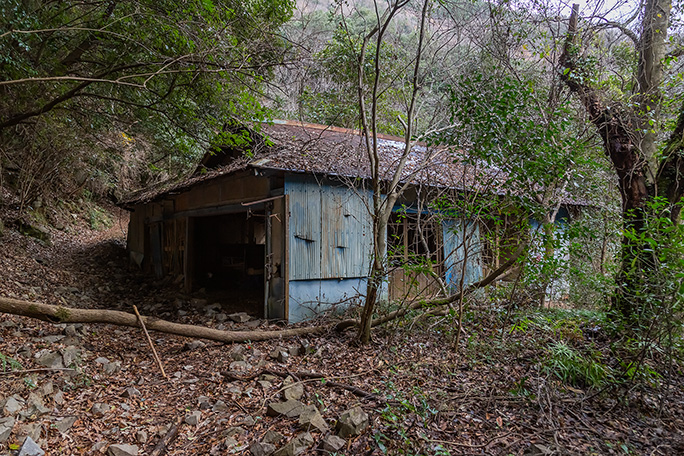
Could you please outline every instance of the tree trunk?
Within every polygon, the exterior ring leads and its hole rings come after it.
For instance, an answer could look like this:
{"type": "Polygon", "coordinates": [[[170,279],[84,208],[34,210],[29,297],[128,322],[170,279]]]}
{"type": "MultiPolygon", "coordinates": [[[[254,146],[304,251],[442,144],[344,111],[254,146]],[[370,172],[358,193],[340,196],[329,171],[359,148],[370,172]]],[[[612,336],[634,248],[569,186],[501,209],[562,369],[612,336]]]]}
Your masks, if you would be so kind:
{"type": "MultiPolygon", "coordinates": [[[[357,337],[359,342],[364,345],[369,343],[371,339],[371,334],[373,315],[376,306],[383,280],[386,275],[385,259],[387,248],[387,244],[386,235],[388,222],[391,212],[379,208],[375,210],[373,227],[374,243],[373,241],[374,251],[370,274],[368,279],[366,297],[362,311],[360,322],[358,335],[357,337]]],[[[388,195],[385,204],[393,206],[395,198],[391,195],[388,195]]],[[[376,188],[377,195],[380,195],[380,189],[376,188]]],[[[380,204],[380,201],[376,201],[375,204],[380,204]]]]}
{"type": "MultiPolygon", "coordinates": [[[[18,300],[0,297],[0,312],[29,317],[53,323],[103,323],[133,327],[141,327],[136,315],[120,311],[93,309],[79,309],[18,300]]],[[[276,331],[225,331],[199,326],[175,323],[150,317],[143,316],[142,319],[146,327],[150,330],[193,338],[205,339],[228,343],[235,343],[251,341],[259,341],[313,334],[319,334],[325,332],[328,328],[324,326],[296,328],[276,331]]]]}
{"type": "MultiPolygon", "coordinates": [[[[661,102],[659,93],[663,75],[662,61],[664,57],[671,4],[669,0],[646,0],[641,35],[639,42],[636,97],[641,102],[637,112],[630,112],[626,107],[610,109],[604,105],[598,92],[586,82],[576,58],[578,54],[576,41],[579,6],[573,5],[565,44],[560,61],[565,70],[562,75],[563,82],[578,96],[603,140],[605,152],[610,159],[617,175],[622,201],[623,227],[626,233],[636,233],[637,237],[644,233],[646,217],[653,217],[648,213],[647,202],[658,196],[666,196],[671,206],[671,212],[675,217],[679,214],[684,178],[679,170],[684,170],[684,163],[681,158],[682,140],[676,137],[677,128],[684,127],[684,110],[670,142],[678,144],[658,165],[655,145],[659,108],[661,102]]],[[[632,237],[624,235],[621,248],[621,268],[617,278],[617,289],[612,308],[629,324],[637,323],[644,310],[641,297],[649,283],[649,279],[658,261],[632,237]]]]}

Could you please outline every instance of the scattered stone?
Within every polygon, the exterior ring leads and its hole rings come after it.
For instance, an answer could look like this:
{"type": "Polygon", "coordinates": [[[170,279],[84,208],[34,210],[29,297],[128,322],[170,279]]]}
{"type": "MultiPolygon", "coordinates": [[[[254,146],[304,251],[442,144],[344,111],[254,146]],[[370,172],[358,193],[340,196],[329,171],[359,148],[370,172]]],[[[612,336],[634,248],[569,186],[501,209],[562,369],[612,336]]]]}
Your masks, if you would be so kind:
{"type": "Polygon", "coordinates": [[[295,357],[295,356],[299,356],[301,353],[301,351],[300,346],[294,345],[295,346],[290,346],[288,347],[288,351],[289,355],[295,357]]]}
{"type": "Polygon", "coordinates": [[[90,450],[90,453],[104,453],[104,449],[107,445],[107,441],[99,441],[92,446],[90,450]]]}
{"type": "Polygon", "coordinates": [[[220,323],[224,322],[228,319],[228,315],[226,315],[226,314],[222,312],[217,314],[214,317],[215,320],[220,323]]]}
{"type": "Polygon", "coordinates": [[[103,365],[103,369],[105,373],[110,375],[119,372],[121,369],[121,363],[120,361],[116,361],[114,362],[110,362],[106,363],[103,365]]]}
{"type": "Polygon", "coordinates": [[[52,382],[48,381],[48,382],[42,384],[38,390],[37,389],[37,393],[44,397],[45,396],[49,396],[53,394],[54,390],[54,386],[52,382]]]}
{"type": "Polygon", "coordinates": [[[303,432],[294,438],[284,446],[272,454],[275,456],[295,456],[300,454],[306,451],[314,442],[313,438],[309,432],[303,432]]]}
{"type": "Polygon", "coordinates": [[[69,324],[65,326],[64,330],[64,334],[69,337],[80,337],[80,335],[77,330],[77,327],[73,324],[69,324]]]}
{"type": "Polygon", "coordinates": [[[43,433],[43,427],[41,423],[38,422],[34,423],[29,423],[21,425],[16,432],[17,439],[21,441],[23,437],[30,438],[34,440],[34,442],[40,440],[43,433]]]}
{"type": "Polygon", "coordinates": [[[11,433],[15,423],[15,418],[10,416],[5,418],[0,419],[0,443],[4,443],[9,437],[11,433]]]}
{"type": "Polygon", "coordinates": [[[79,348],[73,345],[65,348],[62,351],[63,362],[66,367],[71,367],[76,365],[80,362],[81,356],[81,352],[79,348]]]}
{"type": "Polygon", "coordinates": [[[104,365],[110,362],[108,358],[104,357],[99,357],[94,360],[95,363],[104,365]]]}
{"type": "Polygon", "coordinates": [[[141,392],[137,389],[133,387],[129,387],[122,393],[122,397],[127,398],[131,398],[142,395],[141,394],[141,392]]]}
{"type": "Polygon", "coordinates": [[[190,300],[190,304],[194,307],[200,309],[198,308],[202,308],[206,306],[208,302],[206,299],[194,298],[190,300]]]}
{"type": "Polygon", "coordinates": [[[141,430],[136,432],[136,441],[141,444],[143,444],[147,443],[148,439],[148,434],[145,430],[141,430]]]}
{"type": "Polygon", "coordinates": [[[297,400],[301,399],[304,393],[304,388],[301,383],[297,382],[289,375],[283,382],[283,387],[285,388],[282,393],[284,400],[297,400]]]}
{"type": "Polygon", "coordinates": [[[109,446],[107,452],[108,456],[136,456],[139,450],[137,446],[133,445],[123,444],[116,444],[109,446]]]}
{"type": "Polygon", "coordinates": [[[230,385],[232,386],[228,387],[227,392],[232,394],[238,396],[242,395],[243,392],[242,391],[239,387],[235,385],[230,385]]]}
{"type": "Polygon", "coordinates": [[[223,442],[225,447],[229,450],[233,448],[238,445],[238,441],[231,437],[227,437],[223,442]]]}
{"type": "Polygon", "coordinates": [[[65,336],[63,335],[48,335],[50,336],[46,336],[42,337],[42,341],[46,343],[53,344],[59,342],[65,338],[65,336]]]}
{"type": "Polygon", "coordinates": [[[206,346],[206,345],[207,344],[200,340],[195,340],[188,342],[184,345],[183,350],[186,351],[192,351],[207,347],[206,346]]]}
{"type": "Polygon", "coordinates": [[[226,412],[230,409],[229,408],[225,402],[221,400],[218,400],[212,408],[212,412],[226,412]]]}
{"type": "Polygon", "coordinates": [[[3,407],[3,412],[5,416],[17,414],[21,410],[25,407],[25,402],[19,395],[14,395],[5,400],[3,407]]]}
{"type": "Polygon", "coordinates": [[[279,432],[271,430],[268,430],[264,435],[262,439],[262,441],[268,443],[277,444],[284,439],[284,435],[279,432]]]}
{"type": "Polygon", "coordinates": [[[336,428],[339,436],[343,438],[360,435],[369,425],[369,416],[365,413],[361,407],[357,406],[342,413],[337,423],[336,428]]]}
{"type": "Polygon", "coordinates": [[[277,378],[276,376],[268,374],[264,374],[260,376],[260,380],[265,381],[271,383],[273,383],[277,378]]]}
{"type": "Polygon", "coordinates": [[[17,456],[41,456],[45,454],[45,453],[35,441],[29,436],[27,436],[22,445],[17,456]]]}
{"type": "Polygon", "coordinates": [[[24,417],[33,419],[45,414],[49,413],[51,411],[44,404],[42,398],[38,393],[32,392],[29,396],[27,403],[28,410],[21,414],[25,416],[24,417]]]}
{"type": "Polygon", "coordinates": [[[63,405],[65,401],[64,397],[64,393],[62,391],[58,391],[53,398],[54,402],[58,405],[63,405]]]}
{"type": "Polygon", "coordinates": [[[235,345],[231,350],[229,354],[230,358],[235,361],[243,361],[245,360],[246,348],[242,345],[235,345]]]}
{"type": "Polygon", "coordinates": [[[194,426],[198,425],[201,418],[201,412],[199,411],[194,411],[186,415],[185,419],[185,423],[194,426]]]}
{"type": "Polygon", "coordinates": [[[268,456],[272,454],[276,450],[276,446],[274,444],[263,442],[254,442],[250,447],[250,453],[254,456],[268,456]]]}
{"type": "Polygon", "coordinates": [[[247,322],[246,321],[245,325],[247,328],[254,329],[258,327],[262,324],[262,320],[251,320],[247,322]]]}
{"type": "Polygon", "coordinates": [[[259,380],[257,383],[265,390],[267,390],[271,388],[272,387],[272,383],[263,380],[259,380]]]}
{"type": "Polygon", "coordinates": [[[62,355],[58,352],[47,352],[41,356],[37,359],[37,363],[48,368],[59,369],[64,368],[63,359],[62,355]]]}
{"type": "Polygon", "coordinates": [[[299,424],[301,428],[308,431],[313,427],[323,433],[327,432],[330,428],[316,407],[312,405],[304,407],[301,412],[299,418],[299,424]]]}
{"type": "Polygon", "coordinates": [[[322,445],[322,449],[327,452],[336,453],[342,450],[346,444],[346,440],[343,439],[335,435],[332,434],[323,439],[322,445]]]}
{"type": "Polygon", "coordinates": [[[244,323],[250,320],[251,320],[251,318],[247,313],[243,312],[238,312],[240,313],[235,313],[228,315],[228,318],[237,323],[244,323]]]}
{"type": "Polygon", "coordinates": [[[237,435],[240,436],[246,434],[247,432],[245,429],[239,426],[234,426],[236,427],[231,427],[222,432],[222,436],[227,437],[232,437],[237,435]]]}
{"type": "Polygon", "coordinates": [[[280,402],[270,403],[267,408],[267,415],[272,416],[277,416],[284,415],[290,418],[298,417],[302,410],[304,406],[302,402],[295,400],[289,400],[284,402],[280,402]]]}
{"type": "Polygon", "coordinates": [[[74,425],[77,420],[77,416],[68,416],[57,422],[55,424],[55,428],[61,432],[61,433],[65,433],[67,431],[74,425]]]}
{"type": "Polygon", "coordinates": [[[96,416],[100,417],[105,415],[106,413],[110,411],[110,407],[108,404],[100,403],[96,403],[92,406],[91,410],[91,414],[92,413],[96,416]]]}
{"type": "Polygon", "coordinates": [[[230,371],[246,371],[250,369],[251,365],[248,363],[244,361],[234,361],[230,363],[229,368],[230,371]]]}

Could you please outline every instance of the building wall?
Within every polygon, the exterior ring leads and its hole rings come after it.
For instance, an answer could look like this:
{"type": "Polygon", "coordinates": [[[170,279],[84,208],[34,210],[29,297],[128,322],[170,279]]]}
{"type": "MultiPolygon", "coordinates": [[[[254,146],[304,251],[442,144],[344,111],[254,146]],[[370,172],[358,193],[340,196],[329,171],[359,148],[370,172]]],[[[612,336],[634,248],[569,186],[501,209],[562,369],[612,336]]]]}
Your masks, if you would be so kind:
{"type": "Polygon", "coordinates": [[[483,277],[482,249],[479,224],[475,222],[465,222],[461,220],[445,220],[442,222],[444,245],[445,283],[451,291],[459,290],[462,277],[465,286],[476,282],[483,277]],[[465,276],[463,271],[465,266],[465,276]]]}
{"type": "Polygon", "coordinates": [[[365,291],[366,278],[369,272],[372,247],[372,220],[367,209],[371,201],[370,192],[351,188],[326,181],[317,181],[315,177],[290,174],[285,179],[285,192],[289,197],[290,218],[289,235],[289,321],[296,322],[332,308],[339,304],[347,305],[365,291]]]}
{"type": "MultiPolygon", "coordinates": [[[[570,221],[570,216],[568,211],[562,207],[557,214],[554,224],[554,239],[556,246],[554,250],[554,261],[557,266],[555,273],[550,282],[546,290],[546,295],[548,299],[554,300],[563,300],[567,299],[570,291],[570,286],[568,272],[569,272],[570,252],[570,240],[568,239],[567,232],[570,221]]],[[[537,261],[544,256],[543,233],[543,225],[538,221],[530,218],[530,229],[532,245],[529,257],[530,265],[530,271],[534,271],[538,269],[537,261]]]]}

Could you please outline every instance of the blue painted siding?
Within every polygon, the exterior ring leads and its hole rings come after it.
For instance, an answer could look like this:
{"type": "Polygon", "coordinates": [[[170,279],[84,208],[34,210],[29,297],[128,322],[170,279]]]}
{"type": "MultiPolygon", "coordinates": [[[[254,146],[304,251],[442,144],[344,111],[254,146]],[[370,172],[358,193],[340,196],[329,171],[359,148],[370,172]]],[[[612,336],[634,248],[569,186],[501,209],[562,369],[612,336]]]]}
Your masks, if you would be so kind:
{"type": "Polygon", "coordinates": [[[320,191],[316,191],[313,186],[304,181],[295,181],[291,183],[286,181],[285,192],[289,195],[290,217],[290,280],[312,278],[321,276],[321,204],[320,191]]]}
{"type": "Polygon", "coordinates": [[[342,186],[333,186],[318,182],[311,176],[287,175],[285,182],[285,193],[289,195],[290,207],[290,280],[355,278],[367,276],[370,262],[371,240],[371,220],[366,205],[369,201],[369,192],[361,192],[342,186]]]}
{"type": "Polygon", "coordinates": [[[456,290],[459,288],[462,272],[465,264],[465,285],[473,283],[481,279],[483,274],[482,267],[482,255],[479,225],[474,222],[467,222],[465,232],[465,243],[464,240],[464,222],[459,220],[445,220],[442,225],[443,229],[443,238],[445,262],[445,281],[448,287],[452,290],[456,290]],[[467,251],[467,258],[465,256],[467,251]]]}
{"type": "MultiPolygon", "coordinates": [[[[554,225],[554,235],[557,245],[554,251],[554,258],[560,266],[567,265],[570,259],[569,252],[570,242],[566,235],[570,220],[569,213],[565,208],[561,208],[558,213],[554,225]]],[[[560,299],[564,298],[568,295],[570,288],[568,276],[568,271],[567,266],[556,272],[556,276],[552,278],[546,291],[547,296],[552,299],[560,299]]],[[[544,249],[542,240],[543,230],[541,222],[530,218],[530,231],[532,242],[532,253],[529,257],[531,262],[544,255],[544,249]]]]}
{"type": "Polygon", "coordinates": [[[298,281],[291,281],[289,287],[290,292],[289,317],[289,322],[298,322],[309,319],[325,311],[333,311],[338,308],[342,309],[350,305],[362,302],[366,289],[366,278],[356,278],[354,279],[333,279],[298,281]]]}

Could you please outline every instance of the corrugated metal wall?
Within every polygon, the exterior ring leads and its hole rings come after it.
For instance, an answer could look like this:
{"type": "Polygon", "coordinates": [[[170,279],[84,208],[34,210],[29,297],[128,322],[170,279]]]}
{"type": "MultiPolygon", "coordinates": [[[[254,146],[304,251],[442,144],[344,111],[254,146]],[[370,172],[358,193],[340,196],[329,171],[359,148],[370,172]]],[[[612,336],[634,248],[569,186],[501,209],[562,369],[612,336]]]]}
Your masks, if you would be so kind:
{"type": "Polygon", "coordinates": [[[371,235],[372,223],[366,205],[370,200],[370,194],[341,186],[333,186],[326,183],[319,183],[313,177],[289,175],[285,182],[285,192],[290,198],[290,280],[295,280],[366,277],[368,273],[371,247],[371,235]]]}
{"type": "Polygon", "coordinates": [[[480,232],[479,225],[474,222],[466,222],[464,238],[464,222],[459,220],[445,220],[442,225],[443,230],[445,265],[445,280],[447,285],[453,290],[457,290],[459,286],[464,265],[465,263],[465,285],[473,283],[481,279],[483,274],[482,267],[482,254],[480,240],[480,232]],[[467,259],[465,257],[467,251],[467,259]]]}

